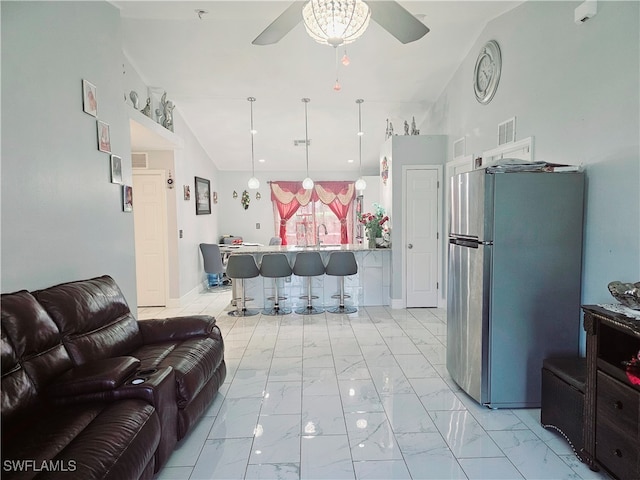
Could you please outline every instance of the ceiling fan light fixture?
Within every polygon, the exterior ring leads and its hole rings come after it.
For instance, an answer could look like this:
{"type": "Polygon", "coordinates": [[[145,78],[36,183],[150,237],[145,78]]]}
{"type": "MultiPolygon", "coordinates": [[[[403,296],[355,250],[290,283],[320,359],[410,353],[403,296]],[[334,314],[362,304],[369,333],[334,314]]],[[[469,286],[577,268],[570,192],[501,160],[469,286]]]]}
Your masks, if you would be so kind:
{"type": "Polygon", "coordinates": [[[359,38],[366,30],[369,24],[371,13],[369,6],[363,0],[311,0],[303,7],[303,16],[304,24],[308,34],[319,43],[336,47],[351,43],[359,38]]]}
{"type": "Polygon", "coordinates": [[[359,191],[367,189],[366,188],[366,181],[361,177],[357,179],[355,183],[355,189],[359,191]]]}

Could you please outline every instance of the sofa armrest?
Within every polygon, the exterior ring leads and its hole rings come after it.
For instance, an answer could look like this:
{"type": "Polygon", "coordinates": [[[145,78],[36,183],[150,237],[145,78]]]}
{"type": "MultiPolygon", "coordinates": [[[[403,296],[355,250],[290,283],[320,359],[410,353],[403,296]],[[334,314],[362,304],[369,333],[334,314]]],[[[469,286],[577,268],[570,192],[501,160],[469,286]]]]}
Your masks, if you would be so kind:
{"type": "Polygon", "coordinates": [[[192,316],[185,316],[162,319],[150,319],[138,321],[139,329],[145,344],[158,343],[172,341],[178,341],[200,336],[210,336],[214,330],[216,325],[216,321],[214,317],[207,315],[194,315],[192,316]]]}
{"type": "Polygon", "coordinates": [[[123,384],[126,379],[140,366],[140,360],[130,356],[123,356],[97,360],[72,368],[63,374],[47,387],[47,393],[53,398],[67,397],[113,390],[123,384]]]}

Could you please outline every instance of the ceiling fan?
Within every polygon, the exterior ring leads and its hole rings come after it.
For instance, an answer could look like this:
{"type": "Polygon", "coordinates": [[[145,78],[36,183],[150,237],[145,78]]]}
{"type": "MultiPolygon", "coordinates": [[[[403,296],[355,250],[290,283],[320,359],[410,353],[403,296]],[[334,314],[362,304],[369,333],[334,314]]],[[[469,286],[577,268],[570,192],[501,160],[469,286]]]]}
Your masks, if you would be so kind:
{"type": "MultiPolygon", "coordinates": [[[[370,12],[370,18],[372,19],[402,43],[406,44],[422,38],[430,29],[395,1],[380,1],[376,0],[365,3],[360,0],[355,0],[355,3],[364,3],[370,12]]],[[[278,42],[299,23],[303,20],[303,10],[314,8],[316,3],[323,3],[318,0],[311,0],[307,1],[295,1],[260,34],[253,40],[252,45],[270,45],[278,42]]],[[[354,0],[350,2],[324,1],[325,4],[332,4],[327,8],[333,8],[333,4],[353,3],[354,0]]],[[[336,47],[346,42],[335,44],[328,42],[324,42],[336,47]]],[[[366,23],[360,33],[366,28],[366,23]]]]}

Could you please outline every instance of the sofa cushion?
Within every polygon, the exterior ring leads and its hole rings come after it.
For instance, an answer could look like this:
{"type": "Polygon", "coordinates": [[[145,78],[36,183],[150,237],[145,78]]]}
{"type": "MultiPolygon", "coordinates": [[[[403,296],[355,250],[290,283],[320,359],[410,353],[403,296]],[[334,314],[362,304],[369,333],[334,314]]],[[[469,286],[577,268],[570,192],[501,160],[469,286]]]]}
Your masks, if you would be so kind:
{"type": "Polygon", "coordinates": [[[29,479],[43,476],[43,466],[54,466],[60,475],[66,469],[68,478],[136,479],[140,477],[153,457],[160,440],[160,424],[154,408],[143,400],[130,399],[109,403],[90,403],[55,409],[33,419],[21,432],[16,432],[5,440],[3,431],[3,479],[29,479]]]}
{"type": "Polygon", "coordinates": [[[141,345],[142,341],[137,322],[133,316],[121,291],[113,279],[107,275],[92,279],[67,283],[34,292],[34,296],[43,306],[57,325],[63,337],[64,344],[76,366],[92,360],[126,355],[141,345]]]}
{"type": "Polygon", "coordinates": [[[21,415],[29,415],[29,411],[38,404],[38,395],[53,379],[74,365],[61,342],[61,336],[58,328],[48,314],[29,292],[21,291],[10,294],[2,294],[1,299],[1,332],[0,339],[2,355],[2,387],[1,398],[3,427],[11,425],[21,415]]]}
{"type": "Polygon", "coordinates": [[[169,366],[173,367],[176,379],[177,401],[178,408],[184,408],[196,396],[211,377],[223,360],[224,350],[221,336],[217,327],[212,337],[198,337],[182,340],[145,345],[130,353],[141,360],[141,369],[165,367],[169,366]]]}

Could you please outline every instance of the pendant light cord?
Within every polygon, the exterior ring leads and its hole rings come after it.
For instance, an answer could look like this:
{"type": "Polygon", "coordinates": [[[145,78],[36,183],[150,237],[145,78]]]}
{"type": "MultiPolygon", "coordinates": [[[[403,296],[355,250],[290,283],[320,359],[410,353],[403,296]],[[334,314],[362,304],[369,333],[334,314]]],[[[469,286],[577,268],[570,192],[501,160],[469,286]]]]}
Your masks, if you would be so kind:
{"type": "Polygon", "coordinates": [[[359,118],[358,125],[359,149],[359,176],[362,177],[362,134],[361,109],[361,104],[363,103],[363,99],[357,99],[355,103],[358,103],[358,109],[359,113],[358,118],[359,118]]]}
{"type": "Polygon", "coordinates": [[[310,100],[309,98],[303,98],[302,101],[304,102],[305,106],[305,137],[306,159],[306,173],[308,178],[309,176],[309,167],[308,169],[309,161],[309,152],[308,154],[309,148],[308,130],[307,109],[307,105],[310,100]]]}
{"type": "Polygon", "coordinates": [[[250,104],[250,124],[251,144],[251,148],[252,170],[252,177],[255,177],[254,146],[254,133],[253,110],[253,102],[256,100],[255,97],[248,97],[250,104]]]}

